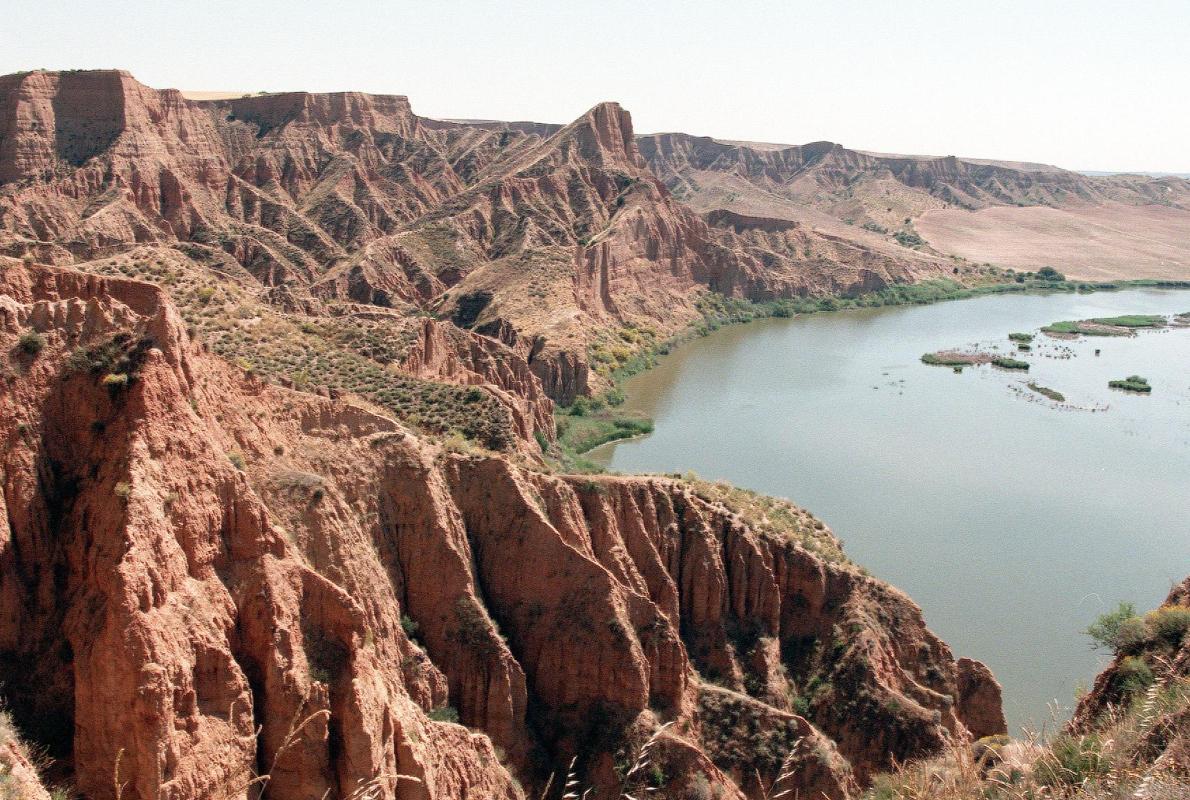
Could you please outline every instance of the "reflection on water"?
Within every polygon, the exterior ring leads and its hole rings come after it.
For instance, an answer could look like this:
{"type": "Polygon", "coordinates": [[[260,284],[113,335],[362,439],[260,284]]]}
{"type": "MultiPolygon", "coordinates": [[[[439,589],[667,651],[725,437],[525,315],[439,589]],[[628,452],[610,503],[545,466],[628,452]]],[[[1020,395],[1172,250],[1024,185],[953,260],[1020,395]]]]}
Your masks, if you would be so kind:
{"type": "Polygon", "coordinates": [[[1045,719],[1047,701],[1069,704],[1078,683],[1088,683],[1103,663],[1080,632],[1098,613],[1122,599],[1153,607],[1190,567],[1190,330],[1162,330],[1122,339],[1036,340],[1028,375],[981,367],[955,372],[919,363],[921,353],[991,342],[1012,355],[1008,332],[1035,330],[1053,321],[1134,313],[1190,312],[1190,292],[1130,291],[1084,295],[998,296],[933,305],[770,320],[729,328],[681,348],[627,384],[628,406],[654,417],[657,431],[646,437],[601,448],[593,458],[622,473],[689,471],[794,500],[823,518],[845,542],[850,557],[909,593],[925,610],[927,622],[957,653],[987,661],[1002,683],[1011,727],[1045,719]],[[1154,386],[1152,397],[1108,390],[1108,380],[1134,374],[1146,376],[1154,386]],[[1056,389],[1077,409],[1057,406],[1023,387],[1029,380],[1056,389]]]}

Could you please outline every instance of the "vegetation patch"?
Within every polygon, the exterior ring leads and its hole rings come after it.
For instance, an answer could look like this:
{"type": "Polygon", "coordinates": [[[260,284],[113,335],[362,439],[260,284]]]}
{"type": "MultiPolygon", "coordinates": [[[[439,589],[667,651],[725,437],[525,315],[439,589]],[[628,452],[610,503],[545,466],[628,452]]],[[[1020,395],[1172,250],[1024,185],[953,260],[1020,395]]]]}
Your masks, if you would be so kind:
{"type": "Polygon", "coordinates": [[[1058,402],[1065,402],[1065,396],[1061,393],[1053,389],[1041,385],[1034,382],[1031,382],[1026,385],[1033,391],[1046,397],[1051,400],[1058,402]]]}
{"type": "Polygon", "coordinates": [[[992,359],[993,365],[1002,369],[1022,371],[1028,371],[1030,367],[1029,363],[1024,361],[1004,356],[999,356],[992,359]]]}
{"type": "Polygon", "coordinates": [[[19,337],[18,344],[19,349],[26,354],[32,356],[36,356],[44,349],[45,343],[44,337],[36,331],[31,330],[24,333],[19,337]]]}
{"type": "MultiPolygon", "coordinates": [[[[655,429],[652,421],[640,414],[620,411],[609,403],[609,396],[596,398],[578,397],[571,406],[558,409],[555,413],[558,452],[561,456],[561,466],[583,472],[593,472],[602,471],[600,467],[585,459],[579,458],[582,454],[606,443],[650,433],[655,429]]],[[[622,395],[614,391],[610,395],[610,399],[617,404],[622,401],[622,395]]]]}
{"type": "Polygon", "coordinates": [[[848,562],[840,543],[821,520],[787,500],[772,497],[737,487],[727,482],[714,482],[703,480],[691,472],[679,477],[694,490],[697,496],[706,502],[721,505],[738,514],[757,532],[777,539],[795,542],[828,561],[835,563],[848,562]]]}
{"type": "Polygon", "coordinates": [[[1180,647],[1190,629],[1190,608],[1179,606],[1163,606],[1142,616],[1138,615],[1132,603],[1120,602],[1116,609],[1102,614],[1084,632],[1092,639],[1094,646],[1110,650],[1118,656],[1136,653],[1143,649],[1166,648],[1175,651],[1180,647]]]}
{"type": "Polygon", "coordinates": [[[800,737],[796,717],[781,718],[766,712],[767,708],[758,702],[730,692],[707,687],[700,692],[698,714],[703,727],[703,740],[710,758],[719,768],[729,772],[756,769],[765,774],[777,772],[790,751],[797,746],[800,737]]]}
{"type": "Polygon", "coordinates": [[[1151,393],[1152,388],[1147,379],[1138,375],[1131,375],[1123,379],[1111,380],[1108,385],[1111,388],[1146,394],[1151,393]]]}
{"type": "Polygon", "coordinates": [[[921,360],[924,364],[939,366],[959,367],[991,363],[997,359],[989,354],[978,352],[963,352],[951,350],[945,350],[921,355],[921,360]]]}
{"type": "Polygon", "coordinates": [[[1110,318],[1096,318],[1091,321],[1099,324],[1131,328],[1152,328],[1163,327],[1166,323],[1166,318],[1159,315],[1124,315],[1110,318]]]}
{"type": "MultiPolygon", "coordinates": [[[[418,315],[373,317],[352,314],[349,308],[330,307],[333,323],[283,311],[263,301],[250,286],[229,275],[216,286],[209,285],[209,267],[189,262],[179,253],[142,248],[107,260],[92,262],[88,267],[99,274],[130,277],[155,283],[168,292],[186,321],[190,335],[203,341],[214,353],[267,381],[285,382],[302,391],[336,390],[354,394],[379,406],[404,423],[427,434],[442,437],[457,434],[490,450],[509,450],[516,441],[515,427],[509,409],[490,393],[469,396],[467,387],[416,378],[398,369],[418,334],[418,315]]],[[[74,352],[71,365],[103,375],[125,373],[134,381],[137,374],[116,363],[129,343],[74,352]]],[[[209,250],[198,249],[190,255],[197,259],[210,258],[209,250]]]]}
{"type": "Polygon", "coordinates": [[[1014,342],[1027,344],[1032,342],[1035,338],[1033,334],[1020,332],[1014,332],[1009,334],[1009,339],[1014,342]]]}
{"type": "Polygon", "coordinates": [[[1166,317],[1158,315],[1123,315],[1118,317],[1095,318],[1084,320],[1072,320],[1055,322],[1042,328],[1043,332],[1056,335],[1123,336],[1131,335],[1136,329],[1164,327],[1167,323],[1166,317]]]}

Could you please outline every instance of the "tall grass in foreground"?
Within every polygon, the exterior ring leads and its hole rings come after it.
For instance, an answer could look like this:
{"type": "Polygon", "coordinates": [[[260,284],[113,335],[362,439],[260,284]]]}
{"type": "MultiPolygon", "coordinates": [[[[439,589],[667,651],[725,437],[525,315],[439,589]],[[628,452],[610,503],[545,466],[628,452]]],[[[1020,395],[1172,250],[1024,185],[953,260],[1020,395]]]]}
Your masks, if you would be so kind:
{"type": "MultiPolygon", "coordinates": [[[[975,742],[954,741],[944,754],[932,760],[906,765],[888,774],[877,776],[863,800],[1113,800],[1187,800],[1190,796],[1190,765],[1174,763],[1173,748],[1160,753],[1161,744],[1190,733],[1190,678],[1174,674],[1170,662],[1160,660],[1159,676],[1146,690],[1136,693],[1126,705],[1109,709],[1091,732],[1079,733],[1066,729],[1045,743],[1039,733],[1029,731],[1022,740],[1010,740],[1006,737],[988,737],[975,742]]],[[[1056,712],[1051,721],[1059,727],[1056,712]]]]}

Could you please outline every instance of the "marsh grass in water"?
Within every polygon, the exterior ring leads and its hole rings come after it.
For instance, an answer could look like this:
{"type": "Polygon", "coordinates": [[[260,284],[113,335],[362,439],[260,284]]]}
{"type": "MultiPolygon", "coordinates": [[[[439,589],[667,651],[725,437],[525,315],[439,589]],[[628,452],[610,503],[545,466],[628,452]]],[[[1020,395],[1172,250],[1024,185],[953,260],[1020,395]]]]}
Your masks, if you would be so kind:
{"type": "Polygon", "coordinates": [[[1066,398],[1063,394],[1053,389],[1041,385],[1034,382],[1027,383],[1029,389],[1057,402],[1064,402],[1066,398]]]}
{"type": "Polygon", "coordinates": [[[1138,375],[1131,375],[1123,379],[1111,380],[1108,385],[1111,388],[1146,394],[1151,393],[1152,387],[1147,379],[1138,375]]]}
{"type": "Polygon", "coordinates": [[[1008,357],[993,357],[992,364],[997,367],[1008,370],[1028,371],[1030,367],[1029,363],[1024,361],[1008,357]]]}

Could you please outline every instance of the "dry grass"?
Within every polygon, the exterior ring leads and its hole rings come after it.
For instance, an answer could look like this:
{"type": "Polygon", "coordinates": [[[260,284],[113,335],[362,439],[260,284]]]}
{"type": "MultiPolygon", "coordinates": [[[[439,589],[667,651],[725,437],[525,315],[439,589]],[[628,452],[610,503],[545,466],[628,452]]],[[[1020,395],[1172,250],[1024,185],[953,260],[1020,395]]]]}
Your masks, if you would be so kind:
{"type": "Polygon", "coordinates": [[[772,497],[734,486],[729,483],[706,481],[690,472],[681,477],[700,498],[708,502],[720,504],[739,514],[759,533],[779,539],[794,541],[828,561],[838,563],[847,563],[841,543],[824,524],[807,511],[784,499],[772,497]]]}
{"type": "Polygon", "coordinates": [[[1190,737],[1190,678],[1173,674],[1165,661],[1163,676],[1145,691],[1136,695],[1126,707],[1111,709],[1090,733],[1064,730],[1045,743],[1035,733],[1017,741],[995,736],[973,743],[957,740],[942,757],[906,766],[893,773],[877,777],[864,800],[1040,800],[1045,797],[1066,800],[1186,800],[1190,795],[1190,775],[1187,764],[1176,764],[1163,745],[1190,737]]]}

